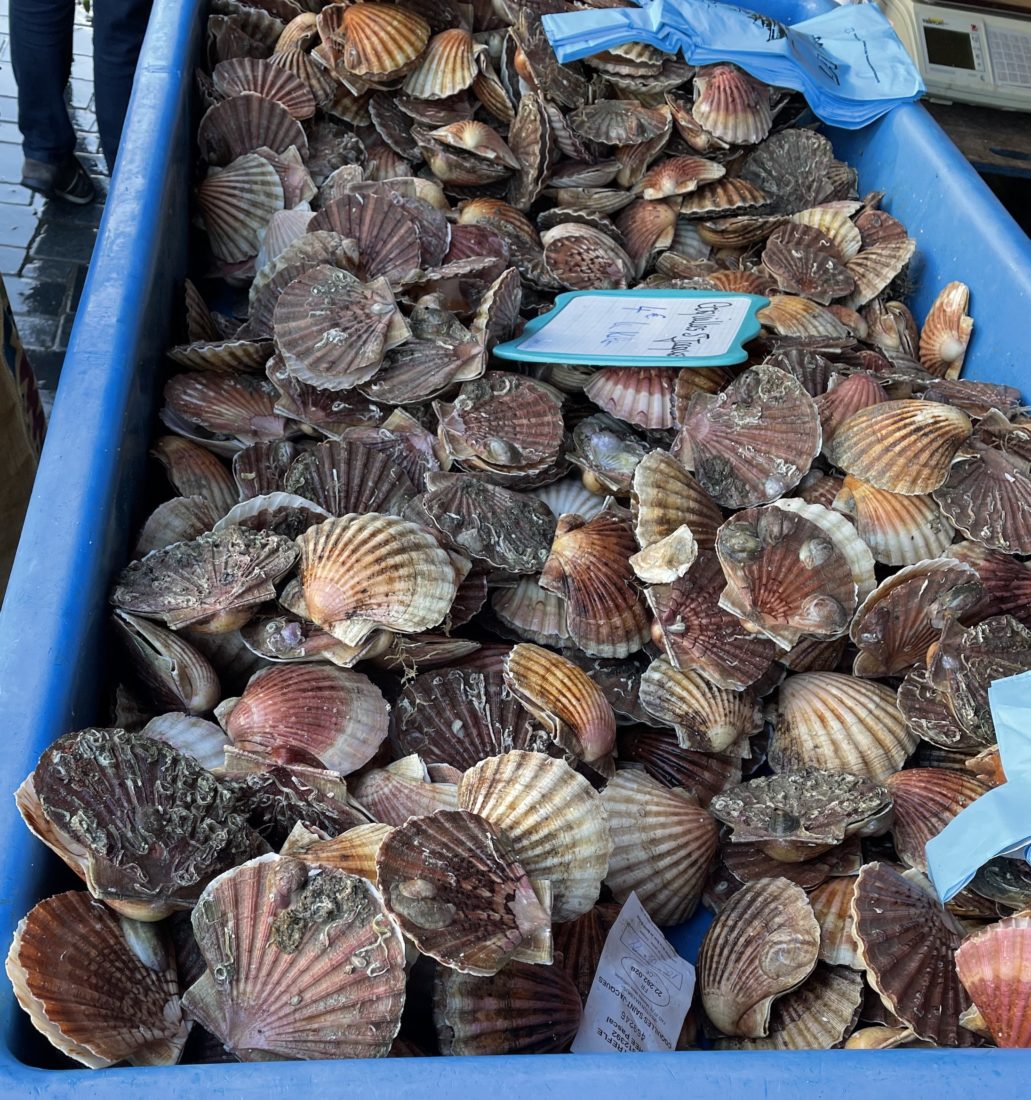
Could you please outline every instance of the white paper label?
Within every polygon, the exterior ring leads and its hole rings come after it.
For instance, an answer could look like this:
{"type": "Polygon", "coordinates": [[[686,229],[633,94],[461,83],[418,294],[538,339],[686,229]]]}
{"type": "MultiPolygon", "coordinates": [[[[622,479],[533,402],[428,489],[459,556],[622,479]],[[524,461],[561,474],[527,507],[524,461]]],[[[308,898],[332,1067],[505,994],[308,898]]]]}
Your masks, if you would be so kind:
{"type": "Polygon", "coordinates": [[[695,982],[695,967],[679,956],[647,914],[635,894],[631,894],[607,937],[586,1005],[580,1028],[571,1048],[574,1053],[670,1052],[674,1050],[692,999],[695,982]]]}
{"type": "Polygon", "coordinates": [[[722,356],[730,350],[751,304],[749,298],[699,298],[657,297],[632,292],[625,297],[587,295],[574,298],[566,304],[540,329],[521,343],[521,350],[557,355],[610,356],[654,359],[722,356]]]}

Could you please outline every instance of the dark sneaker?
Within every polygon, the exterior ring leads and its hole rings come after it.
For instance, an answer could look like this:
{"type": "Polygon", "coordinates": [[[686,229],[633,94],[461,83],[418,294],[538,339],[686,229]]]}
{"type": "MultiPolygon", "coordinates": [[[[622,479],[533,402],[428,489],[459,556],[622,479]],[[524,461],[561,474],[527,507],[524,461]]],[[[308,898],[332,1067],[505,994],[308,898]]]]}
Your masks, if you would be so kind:
{"type": "Polygon", "coordinates": [[[96,193],[93,183],[85,168],[73,154],[60,165],[52,165],[27,158],[23,165],[21,182],[22,186],[50,197],[56,197],[78,205],[88,204],[94,200],[96,193]]]}

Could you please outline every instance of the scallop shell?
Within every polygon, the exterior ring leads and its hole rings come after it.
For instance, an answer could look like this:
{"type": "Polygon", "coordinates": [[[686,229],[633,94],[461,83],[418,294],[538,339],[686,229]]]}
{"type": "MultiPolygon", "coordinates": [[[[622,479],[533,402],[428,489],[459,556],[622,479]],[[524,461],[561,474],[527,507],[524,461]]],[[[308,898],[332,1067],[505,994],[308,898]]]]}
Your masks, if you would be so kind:
{"type": "Polygon", "coordinates": [[[606,145],[623,146],[639,144],[660,136],[667,131],[670,121],[668,110],[663,108],[645,108],[633,100],[601,99],[592,104],[580,107],[567,117],[569,125],[583,137],[606,145]]]}
{"type": "Polygon", "coordinates": [[[515,751],[482,761],[463,775],[458,788],[459,807],[484,817],[512,843],[517,860],[529,875],[549,880],[553,891],[553,920],[566,921],[587,912],[596,903],[612,849],[603,802],[588,782],[563,762],[538,753],[515,751]]]}
{"type": "Polygon", "coordinates": [[[252,444],[235,454],[232,461],[233,477],[239,491],[240,501],[283,491],[285,487],[284,481],[287,471],[298,453],[293,443],[281,440],[252,444]]]}
{"type": "Polygon", "coordinates": [[[1031,1047],[1031,1017],[1027,957],[1031,947],[1031,917],[1018,914],[975,932],[966,938],[956,951],[955,962],[960,979],[982,1017],[995,1043],[1001,1047],[1031,1047]]]}
{"type": "Polygon", "coordinates": [[[182,1015],[174,956],[156,929],[119,917],[85,893],[74,891],[55,895],[37,904],[18,924],[5,965],[18,1002],[37,1029],[64,1055],[95,1070],[126,1060],[135,1065],[174,1065],[181,1055],[190,1027],[182,1015]]]}
{"type": "Polygon", "coordinates": [[[387,909],[420,951],[461,972],[487,976],[497,973],[521,947],[543,932],[550,932],[550,918],[509,845],[485,819],[464,811],[439,811],[428,816],[412,819],[386,836],[377,855],[378,880],[387,909]]]}
{"type": "Polygon", "coordinates": [[[556,519],[567,513],[577,514],[588,520],[593,519],[604,506],[605,498],[587,490],[579,478],[573,477],[557,481],[533,490],[533,495],[547,503],[556,519]]]}
{"type": "Polygon", "coordinates": [[[662,724],[672,726],[682,747],[699,751],[719,753],[728,751],[738,743],[762,728],[762,716],[755,697],[748,691],[728,691],[715,687],[698,673],[679,670],[663,659],[658,657],[641,676],[641,702],[648,712],[662,724]]]}
{"type": "MultiPolygon", "coordinates": [[[[342,60],[347,72],[372,79],[392,77],[404,71],[419,58],[429,41],[430,29],[426,21],[413,11],[391,5],[365,2],[344,7],[340,17],[343,45],[342,60]]],[[[327,37],[322,20],[325,9],[318,25],[324,41],[327,37]]]]}
{"type": "Polygon", "coordinates": [[[215,723],[180,712],[169,712],[153,718],[145,724],[140,732],[145,736],[167,743],[180,752],[195,759],[210,772],[221,766],[228,740],[223,732],[215,723]]]}
{"type": "Polygon", "coordinates": [[[358,242],[362,273],[366,281],[382,277],[395,284],[410,276],[421,265],[421,252],[416,221],[403,207],[377,194],[358,194],[339,197],[325,204],[309,222],[308,231],[330,230],[358,242]]]}
{"type": "Polygon", "coordinates": [[[611,756],[615,740],[615,716],[604,694],[585,672],[567,658],[535,645],[523,643],[513,647],[504,662],[504,682],[510,692],[544,727],[560,746],[601,772],[611,769],[611,756]]]}
{"type": "Polygon", "coordinates": [[[790,676],[780,687],[776,705],[769,709],[767,716],[773,727],[769,748],[770,765],[780,772],[808,767],[847,772],[882,783],[900,769],[917,744],[917,735],[909,729],[896,704],[896,691],[884,685],[833,672],[809,672],[790,676]]]}
{"type": "Polygon", "coordinates": [[[980,747],[980,743],[969,735],[956,718],[950,706],[948,698],[932,686],[926,669],[919,666],[909,671],[899,689],[898,705],[911,731],[926,742],[950,751],[958,749],[968,752],[980,747]]]}
{"type": "Polygon", "coordinates": [[[608,289],[623,289],[634,281],[635,267],[633,260],[609,235],[591,226],[571,223],[564,223],[544,232],[541,238],[544,249],[544,261],[550,273],[563,286],[573,290],[608,289]]]}
{"type": "Polygon", "coordinates": [[[736,145],[747,145],[759,143],[768,135],[772,124],[769,99],[770,95],[768,86],[755,79],[744,71],[729,63],[700,68],[695,76],[695,99],[692,109],[693,118],[708,132],[721,140],[736,145]]]}
{"type": "Polygon", "coordinates": [[[832,301],[849,293],[856,283],[836,254],[832,241],[813,228],[790,222],[774,231],[768,239],[762,255],[763,266],[775,277],[779,289],[789,293],[798,294],[826,306],[832,301]],[[797,230],[806,230],[808,238],[799,234],[797,230]]]}
{"type": "Polygon", "coordinates": [[[223,166],[264,146],[276,153],[283,153],[293,145],[304,159],[308,158],[308,142],[303,127],[282,104],[251,92],[246,92],[222,101],[207,110],[199,123],[197,137],[202,156],[210,165],[223,166]]]}
{"type": "Polygon", "coordinates": [[[653,638],[660,639],[670,662],[678,668],[701,673],[716,686],[728,690],[743,690],[762,677],[769,667],[776,652],[774,641],[745,630],[739,618],[722,609],[718,602],[725,585],[725,577],[715,553],[703,549],[687,574],[667,586],[650,586],[646,591],[647,600],[655,616],[652,628],[653,638]]]}
{"type": "Polygon", "coordinates": [[[696,394],[690,402],[680,428],[690,441],[693,466],[700,485],[717,503],[727,508],[749,507],[774,500],[797,485],[820,450],[821,438],[817,409],[812,399],[792,376],[769,366],[751,367],[718,395],[696,394]]]}
{"type": "Polygon", "coordinates": [[[72,840],[81,853],[86,881],[91,893],[128,917],[156,921],[176,909],[192,907],[206,882],[229,866],[266,849],[241,815],[234,795],[194,760],[160,741],[121,730],[87,729],[59,738],[41,757],[32,778],[43,819],[72,840]],[[113,798],[112,791],[133,789],[133,800],[113,798]]]}
{"type": "Polygon", "coordinates": [[[214,88],[226,98],[247,92],[251,92],[276,102],[285,107],[294,118],[303,120],[314,115],[316,104],[311,91],[301,79],[285,68],[260,59],[242,57],[224,61],[216,65],[212,73],[214,88]]]}
{"type": "Polygon", "coordinates": [[[771,1011],[768,1036],[762,1039],[717,1039],[714,1045],[719,1050],[828,1050],[840,1046],[856,1025],[862,1003],[864,986],[861,975],[845,967],[829,966],[820,962],[810,976],[800,987],[777,1000],[771,1011]]]}
{"type": "Polygon", "coordinates": [[[457,790],[453,782],[431,782],[425,765],[414,754],[380,769],[372,769],[355,778],[350,787],[354,799],[374,820],[393,826],[402,826],[409,818],[426,816],[439,810],[451,810],[457,808],[457,790]]]}
{"type": "Polygon", "coordinates": [[[636,466],[633,476],[631,503],[637,541],[642,548],[658,542],[686,524],[700,547],[709,551],[715,546],[716,531],[724,519],[719,508],[682,464],[665,451],[655,450],[646,455],[636,466]]]}
{"type": "Polygon", "coordinates": [[[815,338],[823,340],[844,339],[850,335],[848,329],[828,308],[806,298],[783,295],[771,295],[769,304],[758,311],[756,316],[763,325],[781,336],[800,338],[815,338]]]}
{"type": "Polygon", "coordinates": [[[541,572],[540,585],[566,599],[568,631],[575,644],[590,656],[623,657],[640,650],[649,637],[648,619],[642,600],[633,586],[633,573],[628,560],[637,548],[629,524],[613,513],[604,511],[588,522],[575,515],[564,515],[559,521],[550,552],[541,572]]]}
{"type": "Polygon", "coordinates": [[[296,825],[281,850],[280,855],[289,856],[309,864],[325,866],[364,878],[375,885],[377,878],[376,857],[380,847],[392,830],[390,826],[377,822],[354,826],[332,839],[324,840],[301,824],[296,825]]]}
{"type": "Polygon", "coordinates": [[[719,179],[725,175],[726,169],[722,164],[697,156],[679,156],[665,159],[647,172],[637,186],[644,200],[657,200],[695,192],[698,188],[719,179]]]}
{"type": "Polygon", "coordinates": [[[491,599],[491,607],[494,615],[500,623],[519,638],[544,646],[565,647],[571,643],[566,617],[566,603],[558,596],[540,586],[538,576],[521,576],[514,587],[496,589],[491,599]]]}
{"type": "Polygon", "coordinates": [[[901,569],[881,583],[862,603],[857,611],[850,630],[850,638],[861,649],[853,667],[857,676],[878,676],[899,675],[924,659],[928,648],[938,637],[942,628],[949,619],[964,615],[976,605],[983,591],[976,572],[972,567],[946,557],[924,561],[901,569]]]}
{"type": "Polygon", "coordinates": [[[710,803],[710,813],[732,829],[732,843],[758,842],[769,855],[791,862],[809,858],[855,834],[871,835],[884,830],[886,817],[891,807],[891,796],[884,787],[853,774],[809,767],[745,782],[716,795],[710,803]]]}
{"type": "Polygon", "coordinates": [[[735,177],[720,179],[700,186],[694,191],[684,196],[680,209],[681,217],[701,218],[727,214],[751,207],[761,206],[765,201],[766,195],[760,188],[746,180],[735,177]]]}
{"type": "Polygon", "coordinates": [[[894,811],[892,834],[896,852],[903,863],[926,874],[928,870],[925,849],[926,842],[940,833],[955,816],[985,793],[985,787],[973,776],[938,768],[911,768],[889,777],[885,782],[892,796],[894,811]]]}
{"type": "Polygon", "coordinates": [[[235,629],[251,617],[257,605],[275,597],[275,583],[292,567],[297,557],[296,548],[284,537],[237,526],[217,533],[206,533],[189,542],[179,543],[154,551],[121,572],[111,598],[116,608],[164,621],[173,630],[188,626],[214,633],[235,629]]]}
{"type": "Polygon", "coordinates": [[[448,612],[457,591],[455,571],[447,554],[423,528],[395,517],[372,513],[365,515],[347,515],[310,528],[297,540],[300,548],[300,579],[310,618],[347,645],[358,645],[377,627],[404,633],[415,633],[436,626],[448,612]]]}
{"type": "Polygon", "coordinates": [[[386,351],[408,335],[407,326],[398,311],[390,290],[381,279],[366,286],[350,273],[321,263],[300,275],[283,290],[275,307],[274,328],[276,346],[289,373],[301,381],[329,390],[347,390],[369,379],[379,369],[386,351]]]}
{"type": "Polygon", "coordinates": [[[392,742],[401,753],[418,753],[428,764],[444,763],[464,771],[484,759],[518,749],[539,750],[547,745],[548,739],[506,686],[500,673],[450,668],[423,673],[407,685],[395,703],[393,713],[392,742]]]}
{"type": "Polygon", "coordinates": [[[538,572],[544,566],[555,530],[555,520],[546,504],[532,497],[490,484],[470,475],[446,473],[428,473],[426,480],[428,491],[418,500],[431,526],[443,535],[448,543],[474,560],[492,568],[518,574],[538,572]]]}
{"type": "Polygon", "coordinates": [[[585,394],[599,407],[622,420],[641,428],[660,429],[673,427],[672,400],[675,371],[665,368],[607,368],[596,372],[584,388],[585,394]]]}
{"type": "Polygon", "coordinates": [[[994,383],[965,380],[940,379],[931,383],[924,392],[924,399],[957,405],[972,416],[984,417],[993,409],[1003,410],[1009,415],[1021,405],[1020,391],[1013,387],[994,383]]]}
{"type": "Polygon", "coordinates": [[[599,413],[579,422],[573,430],[573,450],[566,453],[569,460],[582,468],[584,485],[593,492],[626,495],[630,490],[633,474],[638,463],[649,453],[649,449],[642,439],[630,428],[606,413],[599,413]]]}
{"type": "MultiPolygon", "coordinates": [[[[790,863],[775,859],[765,852],[761,844],[753,843],[735,843],[724,845],[720,855],[720,865],[716,872],[720,877],[727,876],[727,886],[731,887],[729,896],[743,885],[764,878],[784,877],[809,892],[828,879],[831,869],[831,860],[836,848],[832,848],[810,859],[790,863]]],[[[721,880],[718,888],[724,886],[721,880]]]]}
{"type": "Polygon", "coordinates": [[[373,512],[399,517],[408,502],[416,497],[416,489],[406,472],[386,452],[374,450],[358,442],[331,440],[305,451],[292,462],[283,482],[286,490],[313,501],[335,516],[373,512]]]}
{"type": "Polygon", "coordinates": [[[819,505],[809,505],[794,499],[785,499],[767,507],[742,511],[722,526],[717,536],[716,551],[728,582],[719,606],[750,623],[786,651],[796,644],[803,634],[825,639],[839,637],[846,633],[859,599],[871,590],[874,580],[872,554],[843,517],[819,505]]]}
{"type": "MultiPolygon", "coordinates": [[[[840,209],[833,205],[824,205],[808,208],[792,215],[790,221],[811,227],[817,230],[832,242],[838,255],[846,262],[858,253],[862,244],[861,234],[851,219],[848,209],[840,209]]],[[[847,204],[854,207],[859,204],[847,204]]]]}
{"type": "Polygon", "coordinates": [[[404,941],[375,888],[363,878],[270,854],[230,870],[210,884],[193,914],[194,933],[208,969],[183,997],[186,1010],[243,1061],[266,1060],[269,1056],[293,1058],[370,1057],[386,1055],[399,1028],[405,993],[404,941]]]}
{"type": "Polygon", "coordinates": [[[601,903],[577,919],[553,925],[554,963],[572,979],[586,1004],[606,939],[620,907],[612,903],[601,903]]]}
{"type": "Polygon", "coordinates": [[[312,764],[347,775],[369,762],[388,733],[389,709],[379,689],[361,673],[319,664],[281,666],[263,669],[252,677],[240,698],[224,702],[218,711],[219,720],[238,748],[282,762],[312,764]]]}
{"type": "Polygon", "coordinates": [[[244,444],[280,439],[284,433],[285,421],[274,411],[275,387],[265,379],[243,374],[215,374],[206,372],[173,375],[164,388],[165,409],[191,426],[199,426],[204,431],[232,437],[244,444]]]}
{"type": "Polygon", "coordinates": [[[914,870],[901,874],[888,864],[876,862],[865,865],[858,876],[851,908],[859,954],[869,982],[887,1006],[917,1036],[943,1046],[971,1046],[977,1041],[974,1035],[960,1026],[959,1017],[971,1005],[956,973],[955,953],[966,933],[962,925],[943,909],[926,877],[914,870]]]}
{"type": "Polygon", "coordinates": [[[857,219],[856,224],[864,238],[862,250],[848,261],[847,270],[854,280],[856,289],[843,300],[843,304],[850,308],[856,309],[875,298],[896,278],[911,259],[916,247],[916,241],[906,236],[900,225],[901,235],[890,235],[872,245],[867,245],[866,234],[862,219],[873,215],[888,216],[879,211],[868,211],[857,219]]]}
{"type": "Polygon", "coordinates": [[[837,966],[846,966],[858,970],[862,969],[852,929],[853,925],[851,906],[855,885],[855,878],[849,875],[831,878],[814,889],[808,897],[821,928],[820,961],[837,966]]]}
{"type": "Polygon", "coordinates": [[[578,1031],[582,1015],[582,1003],[576,986],[561,968],[536,966],[514,961],[493,977],[478,978],[440,967],[435,975],[433,1015],[441,1052],[450,1055],[548,1053],[566,1049],[578,1031]]]}
{"type": "Polygon", "coordinates": [[[701,805],[706,806],[714,795],[729,785],[740,781],[740,761],[732,756],[702,753],[682,748],[674,735],[668,731],[636,727],[631,729],[620,729],[618,733],[619,758],[621,762],[640,765],[648,775],[670,788],[681,788],[696,797],[701,805]]]}
{"type": "Polygon", "coordinates": [[[904,496],[877,489],[849,475],[833,504],[836,509],[854,517],[859,535],[870,548],[876,561],[893,566],[913,565],[920,561],[940,556],[952,542],[954,528],[942,515],[934,499],[929,496],[904,496]]]}
{"type": "Polygon", "coordinates": [[[308,52],[296,46],[278,49],[267,58],[268,62],[293,74],[309,89],[317,105],[324,108],[331,104],[340,91],[340,85],[333,75],[308,52]]]}
{"type": "Polygon", "coordinates": [[[830,459],[848,473],[880,489],[905,495],[922,495],[937,489],[947,481],[954,456],[971,434],[971,422],[966,413],[956,407],[916,400],[899,400],[886,402],[860,409],[839,426],[830,449],[830,459]]]}
{"type": "Polygon", "coordinates": [[[283,187],[275,170],[261,156],[247,154],[234,160],[223,169],[214,171],[198,185],[196,194],[197,204],[207,232],[212,251],[218,259],[231,263],[244,261],[258,253],[269,219],[284,206],[283,187]]]}
{"type": "Polygon", "coordinates": [[[969,287],[961,282],[953,282],[946,285],[936,298],[929,311],[920,334],[919,351],[920,365],[938,378],[955,379],[959,377],[966,351],[973,330],[973,319],[965,314],[969,304],[969,287]]]}
{"type": "Polygon", "coordinates": [[[404,89],[408,94],[419,99],[432,100],[446,99],[459,93],[472,86],[478,72],[474,59],[474,45],[471,33],[463,28],[452,28],[435,35],[430,41],[417,66],[405,80],[404,89]]]}
{"type": "Polygon", "coordinates": [[[738,891],[717,915],[701,945],[697,969],[699,992],[707,1016],[724,1034],[760,1039],[769,1033],[771,1007],[776,998],[798,987],[812,972],[817,962],[820,930],[803,889],[781,878],[762,879],[738,891]]]}
{"type": "Polygon", "coordinates": [[[652,919],[662,926],[679,924],[690,917],[696,908],[719,841],[717,824],[687,791],[667,788],[640,771],[621,771],[605,786],[602,796],[613,844],[606,881],[617,901],[625,901],[634,892],[652,919]]]}
{"type": "Polygon", "coordinates": [[[659,541],[644,548],[629,558],[629,562],[636,576],[643,582],[659,584],[669,583],[686,574],[697,557],[698,547],[689,527],[684,524],[659,541]]]}

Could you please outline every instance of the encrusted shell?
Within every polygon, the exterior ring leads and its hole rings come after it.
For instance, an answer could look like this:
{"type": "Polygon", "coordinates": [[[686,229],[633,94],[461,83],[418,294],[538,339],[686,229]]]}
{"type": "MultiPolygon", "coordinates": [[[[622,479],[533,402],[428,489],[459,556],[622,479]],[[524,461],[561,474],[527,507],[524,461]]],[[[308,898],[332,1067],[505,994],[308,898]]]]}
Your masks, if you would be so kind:
{"type": "Polygon", "coordinates": [[[559,966],[536,966],[514,961],[493,977],[479,978],[446,968],[438,968],[434,983],[433,1015],[441,1051],[444,1055],[547,1053],[565,1050],[578,1031],[583,1008],[579,992],[572,979],[559,966]]]}
{"type": "Polygon", "coordinates": [[[523,643],[513,647],[504,660],[504,682],[515,698],[542,724],[561,747],[602,772],[610,772],[615,736],[615,717],[611,706],[602,691],[584,671],[567,658],[536,645],[523,643]]]}
{"type": "Polygon", "coordinates": [[[392,741],[403,754],[418,753],[427,764],[442,763],[464,770],[491,756],[500,755],[515,749],[540,750],[546,738],[529,713],[525,711],[498,672],[451,668],[422,673],[406,686],[393,707],[392,741]]]}
{"type": "Polygon", "coordinates": [[[618,901],[624,901],[634,892],[653,920],[663,926],[679,924],[691,916],[700,900],[702,889],[717,848],[719,827],[688,791],[667,788],[643,772],[624,770],[610,780],[601,794],[613,842],[606,882],[618,901]]]}
{"type": "Polygon", "coordinates": [[[447,613],[457,592],[457,579],[449,556],[423,528],[395,517],[372,513],[364,515],[347,515],[310,528],[297,540],[301,551],[300,579],[310,618],[349,646],[359,644],[377,627],[414,634],[437,625],[447,613]]]}
{"type": "Polygon", "coordinates": [[[776,703],[766,715],[773,727],[769,748],[770,763],[778,771],[810,767],[849,772],[881,783],[900,769],[917,744],[917,735],[910,731],[896,704],[896,691],[884,685],[833,672],[807,672],[788,677],[780,687],[776,703]]]}
{"type": "Polygon", "coordinates": [[[1031,948],[1031,916],[1018,914],[975,932],[966,938],[956,951],[955,962],[960,979],[996,1044],[1001,1047],[1031,1047],[1031,980],[1029,976],[1028,959],[1031,948]]]}
{"type": "Polygon", "coordinates": [[[965,935],[964,927],[942,907],[926,877],[914,870],[902,874],[887,863],[874,862],[864,866],[857,879],[851,908],[860,961],[866,970],[867,980],[889,1009],[919,1037],[943,1046],[972,1046],[977,1038],[960,1026],[960,1016],[971,1004],[956,972],[955,953],[965,935]]]}
{"type": "Polygon", "coordinates": [[[811,974],[817,962],[821,931],[803,889],[779,877],[750,883],[728,900],[707,932],[700,949],[697,968],[698,982],[702,1004],[709,1018],[723,1034],[759,1039],[769,1033],[771,1007],[776,998],[798,987],[811,974]]]}
{"type": "Polygon", "coordinates": [[[464,811],[439,811],[431,815],[413,818],[386,836],[376,858],[379,887],[388,911],[421,951],[462,972],[480,975],[496,974],[522,946],[543,933],[550,934],[550,914],[541,904],[511,847],[485,819],[464,811]]]}
{"type": "Polygon", "coordinates": [[[18,1001],[36,1028],[62,1053],[91,1068],[104,1068],[125,1060],[135,1065],[174,1065],[181,1055],[191,1025],[183,1019],[174,955],[157,928],[120,917],[82,891],[57,894],[37,904],[18,924],[5,966],[18,1001]]]}
{"type": "Polygon", "coordinates": [[[681,423],[682,433],[689,439],[694,472],[702,488],[724,508],[742,508],[773,501],[797,485],[822,447],[819,419],[813,400],[796,380],[784,372],[768,366],[757,366],[746,371],[718,395],[695,394],[681,423]]]}
{"type": "Polygon", "coordinates": [[[866,407],[854,413],[838,427],[830,448],[830,459],[844,471],[880,489],[905,495],[919,495],[931,492],[945,483],[955,454],[971,434],[971,422],[966,413],[954,406],[916,400],[897,400],[866,407]]]}
{"type": "Polygon", "coordinates": [[[640,693],[642,706],[662,724],[672,726],[682,747],[707,752],[727,752],[763,727],[761,712],[754,695],[747,691],[729,691],[714,686],[698,673],[679,670],[660,657],[654,661],[642,675],[640,693]]]}
{"type": "Polygon", "coordinates": [[[405,951],[402,937],[374,887],[361,877],[271,854],[229,870],[209,885],[193,913],[194,933],[208,970],[184,995],[184,1008],[240,1059],[364,1057],[385,1056],[398,1031],[405,997],[405,951]]]}
{"type": "Polygon", "coordinates": [[[516,858],[529,875],[549,880],[553,893],[552,917],[556,921],[568,920],[587,912],[597,901],[602,881],[606,874],[612,845],[603,803],[589,783],[563,762],[538,753],[515,751],[483,761],[464,774],[458,788],[459,807],[484,817],[512,843],[516,858]]]}

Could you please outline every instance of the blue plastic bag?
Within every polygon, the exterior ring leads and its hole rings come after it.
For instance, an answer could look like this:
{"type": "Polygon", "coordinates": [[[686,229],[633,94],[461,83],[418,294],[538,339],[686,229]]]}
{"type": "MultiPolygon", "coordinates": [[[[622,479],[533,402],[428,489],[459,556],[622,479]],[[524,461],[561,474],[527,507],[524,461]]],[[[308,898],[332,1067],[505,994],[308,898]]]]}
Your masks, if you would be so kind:
{"type": "Polygon", "coordinates": [[[885,16],[873,4],[847,5],[789,27],[767,16],[716,0],[639,0],[640,8],[589,10],[543,16],[543,26],[559,60],[566,63],[627,42],[645,42],[667,52],[682,50],[686,62],[698,65],[730,61],[767,84],[802,91],[814,113],[825,123],[849,129],[860,128],[902,103],[917,99],[925,89],[915,66],[885,16]]]}

